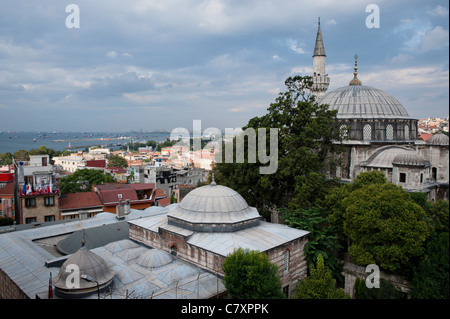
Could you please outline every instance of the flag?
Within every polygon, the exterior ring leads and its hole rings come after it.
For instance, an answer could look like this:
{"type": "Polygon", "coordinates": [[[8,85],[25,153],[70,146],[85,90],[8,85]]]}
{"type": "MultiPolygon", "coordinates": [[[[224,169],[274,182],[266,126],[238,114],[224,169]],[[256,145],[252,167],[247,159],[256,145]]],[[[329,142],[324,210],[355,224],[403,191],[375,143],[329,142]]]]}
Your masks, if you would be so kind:
{"type": "Polygon", "coordinates": [[[26,185],[25,183],[23,186],[22,193],[22,195],[25,195],[27,190],[26,185]]]}
{"type": "Polygon", "coordinates": [[[52,275],[50,271],[49,285],[48,290],[48,299],[53,299],[53,295],[52,282],[52,275]]]}
{"type": "Polygon", "coordinates": [[[26,195],[28,195],[32,194],[31,185],[29,184],[27,184],[26,189],[26,195]]]}

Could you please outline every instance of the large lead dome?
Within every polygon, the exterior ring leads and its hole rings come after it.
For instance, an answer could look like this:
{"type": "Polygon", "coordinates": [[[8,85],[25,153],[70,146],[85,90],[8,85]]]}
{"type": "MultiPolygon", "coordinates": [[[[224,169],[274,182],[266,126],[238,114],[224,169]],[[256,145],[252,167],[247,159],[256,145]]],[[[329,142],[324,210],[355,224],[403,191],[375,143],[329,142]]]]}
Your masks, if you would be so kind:
{"type": "Polygon", "coordinates": [[[180,204],[173,208],[168,213],[168,223],[177,226],[194,231],[213,232],[231,232],[255,226],[259,224],[260,216],[256,208],[249,206],[245,200],[240,194],[228,187],[217,185],[214,181],[209,185],[197,188],[187,194],[180,204]]]}
{"type": "Polygon", "coordinates": [[[369,86],[357,85],[349,85],[332,91],[325,95],[319,102],[319,104],[328,104],[330,109],[338,111],[337,116],[338,119],[410,119],[410,116],[400,102],[395,98],[389,94],[381,90],[369,86]]]}
{"type": "Polygon", "coordinates": [[[389,94],[381,90],[368,86],[364,86],[357,76],[357,55],[355,55],[355,61],[354,78],[350,81],[348,86],[338,88],[330,92],[317,102],[320,104],[327,104],[330,110],[337,110],[337,121],[342,134],[346,139],[361,142],[370,143],[374,142],[379,143],[408,143],[412,140],[416,140],[418,135],[418,128],[417,124],[418,120],[411,118],[406,110],[398,100],[389,94]]]}

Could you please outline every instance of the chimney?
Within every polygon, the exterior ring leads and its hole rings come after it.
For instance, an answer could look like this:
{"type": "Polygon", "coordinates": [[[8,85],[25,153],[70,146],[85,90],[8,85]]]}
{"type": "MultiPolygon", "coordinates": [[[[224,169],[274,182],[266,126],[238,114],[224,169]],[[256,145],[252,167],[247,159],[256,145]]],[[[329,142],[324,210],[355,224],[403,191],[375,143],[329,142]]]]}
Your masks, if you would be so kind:
{"type": "Polygon", "coordinates": [[[125,218],[125,212],[123,204],[122,206],[122,202],[123,201],[119,200],[119,204],[116,207],[116,218],[119,220],[121,220],[125,218]]]}

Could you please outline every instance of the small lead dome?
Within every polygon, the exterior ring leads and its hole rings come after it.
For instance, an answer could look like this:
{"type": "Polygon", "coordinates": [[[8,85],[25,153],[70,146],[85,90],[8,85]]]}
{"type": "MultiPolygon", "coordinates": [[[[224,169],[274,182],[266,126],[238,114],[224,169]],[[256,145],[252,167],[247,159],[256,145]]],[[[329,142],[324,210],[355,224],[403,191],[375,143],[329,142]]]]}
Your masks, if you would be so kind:
{"type": "Polygon", "coordinates": [[[110,285],[114,276],[114,272],[110,269],[105,261],[101,257],[90,251],[83,245],[80,249],[66,260],[61,267],[59,272],[55,279],[54,285],[56,288],[56,293],[61,296],[69,296],[77,297],[97,291],[97,289],[103,289],[110,285]],[[74,267],[78,267],[80,277],[78,286],[72,278],[68,278],[72,273],[74,267]],[[85,277],[95,279],[96,283],[82,278],[85,277]]]}
{"type": "Polygon", "coordinates": [[[214,181],[209,185],[197,188],[187,194],[180,204],[173,208],[168,213],[168,220],[169,224],[185,228],[190,230],[211,232],[215,231],[226,232],[234,231],[254,226],[259,224],[260,216],[256,208],[250,207],[242,196],[229,187],[218,185],[214,181]]]}

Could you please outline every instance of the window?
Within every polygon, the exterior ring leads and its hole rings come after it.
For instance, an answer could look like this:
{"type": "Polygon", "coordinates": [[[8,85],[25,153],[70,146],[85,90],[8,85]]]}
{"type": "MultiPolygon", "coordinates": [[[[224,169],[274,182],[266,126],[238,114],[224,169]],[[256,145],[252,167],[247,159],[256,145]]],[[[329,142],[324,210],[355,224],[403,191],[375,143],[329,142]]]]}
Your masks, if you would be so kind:
{"type": "Polygon", "coordinates": [[[368,141],[372,139],[372,128],[370,124],[366,124],[363,129],[363,140],[368,141]]]}
{"type": "Polygon", "coordinates": [[[393,140],[393,126],[390,124],[389,123],[386,127],[386,140],[393,140]]]}
{"type": "Polygon", "coordinates": [[[399,179],[401,183],[405,183],[406,181],[406,173],[400,173],[400,177],[399,179]]]}
{"type": "Polygon", "coordinates": [[[54,221],[55,220],[55,216],[53,215],[48,215],[50,216],[45,216],[45,222],[54,221]]]}
{"type": "Polygon", "coordinates": [[[420,183],[423,183],[423,173],[421,173],[420,176],[420,183]]]}
{"type": "Polygon", "coordinates": [[[436,181],[437,179],[437,169],[438,168],[434,167],[432,169],[432,179],[436,181]]]}
{"type": "Polygon", "coordinates": [[[36,222],[36,217],[29,217],[31,218],[26,218],[26,224],[27,224],[31,223],[36,222]]]}
{"type": "Polygon", "coordinates": [[[54,204],[54,197],[52,196],[48,197],[46,197],[44,198],[44,202],[45,206],[54,206],[55,202],[54,204]]]}
{"type": "Polygon", "coordinates": [[[28,207],[35,207],[36,205],[36,199],[34,198],[26,198],[25,201],[25,206],[28,207]]]}
{"type": "Polygon", "coordinates": [[[339,129],[340,131],[341,138],[346,139],[348,137],[349,129],[350,129],[348,125],[342,124],[339,129]]]}
{"type": "Polygon", "coordinates": [[[284,253],[284,270],[287,271],[289,270],[290,252],[289,249],[286,249],[284,253]]]}
{"type": "Polygon", "coordinates": [[[404,130],[404,136],[405,140],[409,140],[410,139],[409,136],[409,126],[407,125],[405,125],[404,130]]]}

